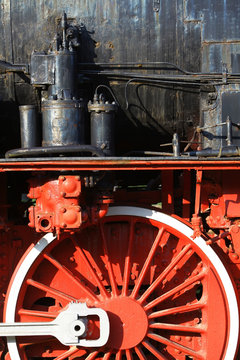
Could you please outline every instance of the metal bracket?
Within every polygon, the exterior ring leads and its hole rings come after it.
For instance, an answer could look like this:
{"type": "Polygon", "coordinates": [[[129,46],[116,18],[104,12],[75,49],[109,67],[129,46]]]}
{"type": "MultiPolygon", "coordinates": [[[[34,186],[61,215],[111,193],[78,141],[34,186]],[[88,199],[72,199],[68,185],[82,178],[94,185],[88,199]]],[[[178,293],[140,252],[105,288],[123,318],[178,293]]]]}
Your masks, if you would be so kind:
{"type": "Polygon", "coordinates": [[[155,12],[159,12],[160,10],[160,0],[153,0],[153,9],[155,12]]]}
{"type": "Polygon", "coordinates": [[[103,309],[97,308],[88,308],[85,303],[70,303],[56,318],[56,319],[50,322],[31,322],[23,323],[19,322],[9,323],[0,323],[0,336],[14,337],[15,336],[43,336],[47,335],[53,336],[59,340],[62,344],[67,346],[71,345],[87,347],[100,347],[105,345],[109,337],[110,327],[107,313],[103,309]],[[100,325],[100,335],[98,339],[91,340],[84,338],[87,333],[87,317],[92,315],[93,316],[98,316],[100,325]]]}

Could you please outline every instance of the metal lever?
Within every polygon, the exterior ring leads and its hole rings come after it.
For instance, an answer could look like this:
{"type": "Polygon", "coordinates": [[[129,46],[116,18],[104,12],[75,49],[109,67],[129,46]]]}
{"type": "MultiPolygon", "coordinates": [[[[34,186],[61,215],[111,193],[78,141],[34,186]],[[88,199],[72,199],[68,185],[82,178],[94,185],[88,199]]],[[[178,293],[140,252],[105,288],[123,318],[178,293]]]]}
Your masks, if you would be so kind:
{"type": "Polygon", "coordinates": [[[10,323],[4,323],[0,324],[0,336],[14,337],[17,336],[53,336],[59,340],[62,344],[89,347],[101,347],[107,343],[110,329],[108,315],[104,310],[99,308],[88,308],[85,303],[70,303],[67,308],[60,313],[53,322],[32,322],[22,323],[18,322],[10,323]],[[84,338],[87,333],[87,316],[91,315],[95,315],[99,317],[100,323],[100,336],[98,339],[90,340],[84,338]]]}

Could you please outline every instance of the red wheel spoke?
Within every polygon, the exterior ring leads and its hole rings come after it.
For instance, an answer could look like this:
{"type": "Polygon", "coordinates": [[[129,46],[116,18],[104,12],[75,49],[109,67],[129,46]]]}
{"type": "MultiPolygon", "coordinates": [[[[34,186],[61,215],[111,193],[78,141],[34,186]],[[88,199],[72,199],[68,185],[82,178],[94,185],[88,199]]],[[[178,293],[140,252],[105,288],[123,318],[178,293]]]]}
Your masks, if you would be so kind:
{"type": "Polygon", "coordinates": [[[54,337],[50,336],[45,336],[43,337],[45,338],[41,337],[34,338],[34,342],[31,342],[30,338],[29,337],[25,337],[23,341],[21,343],[21,347],[23,348],[29,346],[33,346],[37,344],[48,344],[54,342],[56,342],[56,339],[54,337]]]}
{"type": "Polygon", "coordinates": [[[103,285],[102,282],[99,278],[91,264],[87,258],[83,251],[77,243],[75,239],[72,238],[72,241],[74,245],[80,256],[84,262],[89,271],[97,284],[98,287],[103,296],[108,297],[110,296],[103,285]]]}
{"type": "Polygon", "coordinates": [[[187,312],[189,312],[202,309],[202,308],[207,305],[203,303],[198,303],[194,304],[190,304],[182,306],[166,309],[151,313],[148,317],[151,319],[165,316],[182,313],[187,312]]]}
{"type": "Polygon", "coordinates": [[[78,348],[74,346],[75,347],[72,347],[67,351],[60,355],[55,358],[54,360],[64,360],[68,358],[70,356],[76,354],[79,350],[78,348]]]}
{"type": "Polygon", "coordinates": [[[112,265],[109,259],[109,257],[107,243],[106,237],[104,233],[103,225],[104,224],[100,223],[100,230],[103,243],[103,247],[105,255],[106,267],[108,272],[110,283],[112,288],[112,292],[114,296],[117,296],[119,292],[118,291],[117,285],[114,273],[113,272],[112,265]]]}
{"type": "Polygon", "coordinates": [[[149,350],[157,359],[162,360],[167,360],[167,358],[162,354],[150,343],[146,340],[142,342],[143,346],[149,350]]]}
{"type": "Polygon", "coordinates": [[[205,273],[207,272],[203,271],[201,273],[195,276],[190,278],[181,284],[177,286],[171,290],[164,294],[160,296],[148,304],[144,307],[146,311],[159,304],[171,296],[190,286],[199,281],[207,274],[205,273]]]}
{"type": "Polygon", "coordinates": [[[110,357],[112,353],[111,351],[107,353],[106,352],[103,358],[103,360],[109,360],[110,357]]]}
{"type": "Polygon", "coordinates": [[[65,275],[72,281],[76,284],[78,288],[79,288],[89,297],[93,300],[98,301],[98,297],[89,289],[84,285],[73,275],[71,271],[67,269],[55,259],[51,256],[48,254],[43,254],[44,258],[47,260],[65,275]]]}
{"type": "Polygon", "coordinates": [[[126,356],[127,360],[133,360],[132,354],[131,350],[127,349],[125,350],[126,352],[126,356]]]}
{"type": "Polygon", "coordinates": [[[158,329],[167,330],[184,332],[199,333],[203,333],[207,330],[201,326],[189,326],[172,324],[164,323],[154,323],[149,326],[149,327],[153,329],[158,329]]]}
{"type": "MultiPolygon", "coordinates": [[[[24,317],[22,316],[32,318],[37,318],[37,320],[36,321],[40,320],[38,318],[41,318],[41,321],[44,321],[43,318],[50,319],[55,319],[57,315],[56,313],[52,313],[44,311],[29,310],[25,309],[20,309],[18,312],[19,316],[24,317]]],[[[34,321],[36,320],[32,320],[30,321],[34,321]]]]}
{"type": "MultiPolygon", "coordinates": [[[[142,304],[151,294],[159,285],[170,272],[188,252],[190,250],[191,246],[191,244],[189,244],[185,246],[175,258],[164,270],[150,286],[143,294],[140,299],[137,300],[142,304]]],[[[187,258],[186,261],[187,261],[192,254],[193,253],[190,253],[187,258]]]]}
{"type": "Polygon", "coordinates": [[[142,350],[139,346],[137,346],[134,348],[136,353],[140,360],[147,360],[147,359],[142,350]]]}
{"type": "Polygon", "coordinates": [[[134,235],[134,230],[135,222],[133,219],[130,223],[130,230],[129,237],[127,254],[125,258],[124,272],[123,281],[122,295],[125,296],[127,296],[127,292],[129,283],[131,267],[130,261],[131,259],[132,250],[134,235]]]}
{"type": "Polygon", "coordinates": [[[159,229],[158,233],[155,239],[151,249],[141,271],[139,276],[137,280],[134,288],[130,297],[132,298],[136,298],[145,276],[150,266],[154,255],[156,251],[165,229],[163,226],[161,229],[159,229]]]}
{"type": "Polygon", "coordinates": [[[98,350],[96,351],[95,351],[89,354],[85,360],[91,360],[95,359],[98,354],[99,354],[99,350],[98,350]]]}
{"type": "Polygon", "coordinates": [[[116,359],[117,360],[121,360],[122,358],[122,350],[119,350],[116,354],[115,360],[116,359]]]}
{"type": "Polygon", "coordinates": [[[147,336],[152,339],[158,342],[174,348],[183,352],[188,355],[192,356],[197,359],[203,360],[204,358],[199,352],[195,352],[195,351],[168,339],[165,338],[159,335],[151,333],[148,333],[147,336]]]}
{"type": "Polygon", "coordinates": [[[38,282],[31,279],[27,279],[27,284],[39,289],[45,292],[51,293],[56,298],[61,298],[68,301],[77,301],[77,299],[69,295],[58,290],[43,284],[38,282]]]}

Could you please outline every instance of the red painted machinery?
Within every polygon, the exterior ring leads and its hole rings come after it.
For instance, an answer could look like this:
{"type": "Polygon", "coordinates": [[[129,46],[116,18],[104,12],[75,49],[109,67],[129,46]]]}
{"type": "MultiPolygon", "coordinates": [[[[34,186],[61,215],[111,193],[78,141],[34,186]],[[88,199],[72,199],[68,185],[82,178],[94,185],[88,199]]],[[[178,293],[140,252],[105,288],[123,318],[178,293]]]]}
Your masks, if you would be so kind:
{"type": "Polygon", "coordinates": [[[239,38],[234,37],[239,26],[240,6],[236,1],[173,1],[174,6],[161,0],[150,2],[107,2],[90,1],[83,5],[81,22],[77,15],[80,6],[63,2],[69,15],[54,16],[55,2],[39,1],[35,9],[23,1],[0,1],[4,16],[0,29],[7,40],[6,23],[19,30],[9,30],[19,42],[11,57],[1,52],[1,109],[6,123],[20,124],[20,132],[12,130],[10,138],[3,136],[0,164],[1,195],[0,200],[0,360],[235,360],[239,359],[240,231],[240,138],[239,134],[240,66],[239,38]],[[146,39],[154,43],[153,28],[163,35],[169,18],[169,38],[176,36],[174,53],[178,60],[182,41],[185,54],[191,53],[189,71],[168,52],[162,52],[160,61],[151,53],[146,39]],[[139,57],[137,43],[148,60],[133,61],[127,55],[131,33],[127,32],[127,21],[137,32],[133,32],[132,59],[139,57]],[[37,30],[36,43],[26,41],[33,35],[30,25],[34,18],[37,30]],[[200,70],[191,47],[192,43],[202,54],[200,70]],[[109,55],[108,61],[96,62],[92,52],[93,44],[101,59],[109,55]],[[47,22],[42,26],[42,18],[33,17],[38,12],[48,13],[47,22]],[[109,29],[116,32],[115,44],[109,40],[109,29]],[[123,58],[118,39],[126,41],[123,58]],[[21,50],[28,54],[25,62],[20,58],[21,50]],[[180,32],[170,32],[174,23],[180,32]],[[13,86],[16,92],[13,98],[9,95],[13,86]],[[144,28],[144,13],[149,27],[144,28]],[[89,29],[96,23],[98,32],[89,29]],[[219,17],[224,25],[221,34],[219,17]],[[15,104],[20,106],[14,116],[15,104]],[[201,39],[196,45],[197,33],[201,39]],[[25,32],[28,23],[30,34],[25,32]]]}

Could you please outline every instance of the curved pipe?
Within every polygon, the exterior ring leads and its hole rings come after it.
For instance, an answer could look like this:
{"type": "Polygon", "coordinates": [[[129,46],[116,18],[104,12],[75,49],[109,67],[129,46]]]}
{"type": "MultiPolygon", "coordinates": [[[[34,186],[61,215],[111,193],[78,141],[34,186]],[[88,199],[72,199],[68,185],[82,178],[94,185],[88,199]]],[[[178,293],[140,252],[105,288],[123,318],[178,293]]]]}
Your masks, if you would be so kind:
{"type": "Polygon", "coordinates": [[[78,153],[83,152],[89,152],[99,157],[105,157],[105,156],[104,152],[100,149],[94,146],[88,145],[74,145],[70,146],[55,146],[43,147],[23,148],[15,149],[7,151],[4,158],[8,158],[23,157],[44,155],[55,154],[78,153]]]}

